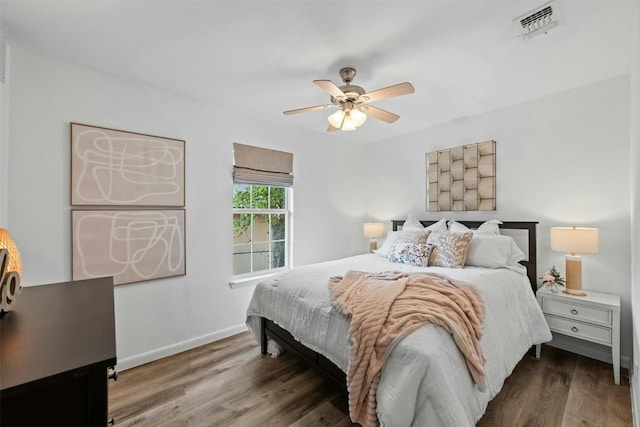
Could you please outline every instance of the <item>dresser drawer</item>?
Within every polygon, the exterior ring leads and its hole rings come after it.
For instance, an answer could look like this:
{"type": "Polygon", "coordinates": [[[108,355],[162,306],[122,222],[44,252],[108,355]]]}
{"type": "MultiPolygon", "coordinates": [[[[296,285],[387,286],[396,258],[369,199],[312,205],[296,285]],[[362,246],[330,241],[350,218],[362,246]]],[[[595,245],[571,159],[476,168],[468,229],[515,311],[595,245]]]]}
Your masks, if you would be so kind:
{"type": "Polygon", "coordinates": [[[610,346],[612,345],[612,333],[611,328],[603,327],[572,320],[548,314],[544,314],[550,329],[553,331],[562,333],[566,335],[573,336],[610,346]]]}
{"type": "Polygon", "coordinates": [[[564,302],[544,297],[542,307],[543,312],[578,320],[582,320],[591,323],[595,323],[607,326],[612,325],[612,314],[610,310],[582,305],[573,303],[570,301],[564,302]]]}

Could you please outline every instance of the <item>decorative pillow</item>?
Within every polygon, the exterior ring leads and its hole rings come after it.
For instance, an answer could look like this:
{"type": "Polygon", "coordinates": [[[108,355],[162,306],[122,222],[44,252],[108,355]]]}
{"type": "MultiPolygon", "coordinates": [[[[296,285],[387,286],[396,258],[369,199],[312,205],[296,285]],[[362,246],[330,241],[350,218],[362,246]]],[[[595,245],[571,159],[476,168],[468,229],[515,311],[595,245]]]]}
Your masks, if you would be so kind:
{"type": "Polygon", "coordinates": [[[421,224],[419,220],[413,216],[414,215],[409,214],[402,227],[402,230],[423,230],[425,227],[421,224]]]}
{"type": "Polygon", "coordinates": [[[399,263],[405,263],[405,257],[408,250],[413,244],[411,243],[404,243],[396,243],[393,247],[387,258],[390,262],[399,263]]]}
{"type": "Polygon", "coordinates": [[[449,222],[449,231],[454,232],[464,232],[471,231],[475,234],[479,234],[500,235],[499,224],[503,223],[497,220],[493,220],[487,221],[481,224],[476,230],[472,230],[463,224],[462,224],[453,220],[449,222]]]}
{"type": "Polygon", "coordinates": [[[470,245],[466,260],[464,265],[492,268],[500,268],[517,265],[520,261],[526,259],[525,255],[517,245],[512,237],[503,235],[492,235],[474,234],[472,239],[470,245]]]}
{"type": "Polygon", "coordinates": [[[429,261],[429,265],[450,268],[456,268],[463,267],[466,259],[473,233],[471,231],[462,233],[453,232],[437,233],[431,233],[427,239],[427,243],[432,244],[433,248],[429,261]]]}
{"type": "Polygon", "coordinates": [[[427,267],[429,258],[432,251],[433,246],[429,244],[418,244],[408,243],[396,243],[388,257],[388,260],[392,262],[408,264],[420,267],[427,267]]]}
{"type": "Polygon", "coordinates": [[[413,244],[407,247],[404,258],[404,262],[411,265],[421,267],[427,267],[429,259],[433,249],[433,245],[429,244],[413,244]]]}
{"type": "Polygon", "coordinates": [[[375,253],[385,258],[388,257],[396,243],[425,243],[430,233],[430,230],[404,230],[388,232],[383,244],[375,253]]]}

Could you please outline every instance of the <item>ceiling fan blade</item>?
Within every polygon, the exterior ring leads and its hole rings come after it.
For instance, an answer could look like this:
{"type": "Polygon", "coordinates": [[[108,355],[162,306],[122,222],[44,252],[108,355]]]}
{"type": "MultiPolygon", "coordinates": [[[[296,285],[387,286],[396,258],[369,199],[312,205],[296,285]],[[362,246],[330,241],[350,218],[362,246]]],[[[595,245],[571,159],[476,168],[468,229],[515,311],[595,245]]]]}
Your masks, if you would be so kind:
{"type": "Polygon", "coordinates": [[[340,98],[340,97],[344,98],[346,96],[334,83],[329,80],[314,80],[313,82],[325,91],[331,95],[335,98],[340,98]]]}
{"type": "Polygon", "coordinates": [[[339,130],[339,128],[337,128],[330,124],[328,128],[327,127],[327,132],[331,132],[339,130]]]}
{"type": "Polygon", "coordinates": [[[325,105],[321,105],[303,108],[292,110],[284,111],[283,114],[288,115],[301,113],[305,112],[318,110],[330,108],[334,106],[333,104],[323,104],[325,105]]]}
{"type": "Polygon", "coordinates": [[[384,121],[388,123],[392,123],[399,119],[400,116],[396,114],[387,111],[373,106],[368,105],[364,105],[360,107],[361,111],[368,115],[380,120],[384,121]]]}
{"type": "Polygon", "coordinates": [[[414,87],[408,82],[405,82],[400,84],[372,91],[373,92],[366,93],[358,98],[366,103],[388,98],[414,93],[415,91],[414,87]]]}

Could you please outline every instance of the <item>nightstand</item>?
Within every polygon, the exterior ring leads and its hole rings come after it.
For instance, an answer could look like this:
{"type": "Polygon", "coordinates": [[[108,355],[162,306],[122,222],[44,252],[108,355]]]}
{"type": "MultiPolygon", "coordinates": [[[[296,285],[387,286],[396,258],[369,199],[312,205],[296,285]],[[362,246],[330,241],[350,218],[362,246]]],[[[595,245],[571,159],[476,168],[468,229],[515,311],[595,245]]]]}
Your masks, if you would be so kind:
{"type": "MultiPolygon", "coordinates": [[[[616,295],[592,291],[587,291],[587,296],[577,297],[560,292],[554,293],[544,287],[537,290],[537,299],[551,331],[611,347],[615,384],[620,385],[620,298],[616,295]]],[[[536,357],[540,357],[541,345],[536,345],[536,357]]]]}

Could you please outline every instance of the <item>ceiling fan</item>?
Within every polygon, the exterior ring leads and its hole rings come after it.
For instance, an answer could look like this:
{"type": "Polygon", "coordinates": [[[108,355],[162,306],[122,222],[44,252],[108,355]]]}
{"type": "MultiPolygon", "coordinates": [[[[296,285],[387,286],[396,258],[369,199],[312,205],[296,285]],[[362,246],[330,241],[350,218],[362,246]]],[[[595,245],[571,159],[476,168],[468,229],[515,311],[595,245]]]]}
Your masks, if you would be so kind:
{"type": "Polygon", "coordinates": [[[370,105],[371,102],[407,94],[414,93],[415,89],[410,83],[406,82],[366,93],[362,87],[350,84],[357,73],[353,67],[345,67],[340,70],[340,75],[345,85],[339,87],[329,80],[313,80],[314,83],[331,95],[331,103],[298,109],[285,111],[285,115],[296,114],[311,111],[337,107],[339,109],[328,117],[329,123],[328,132],[339,130],[346,131],[352,131],[364,123],[368,115],[388,123],[394,122],[401,116],[370,105]]]}

